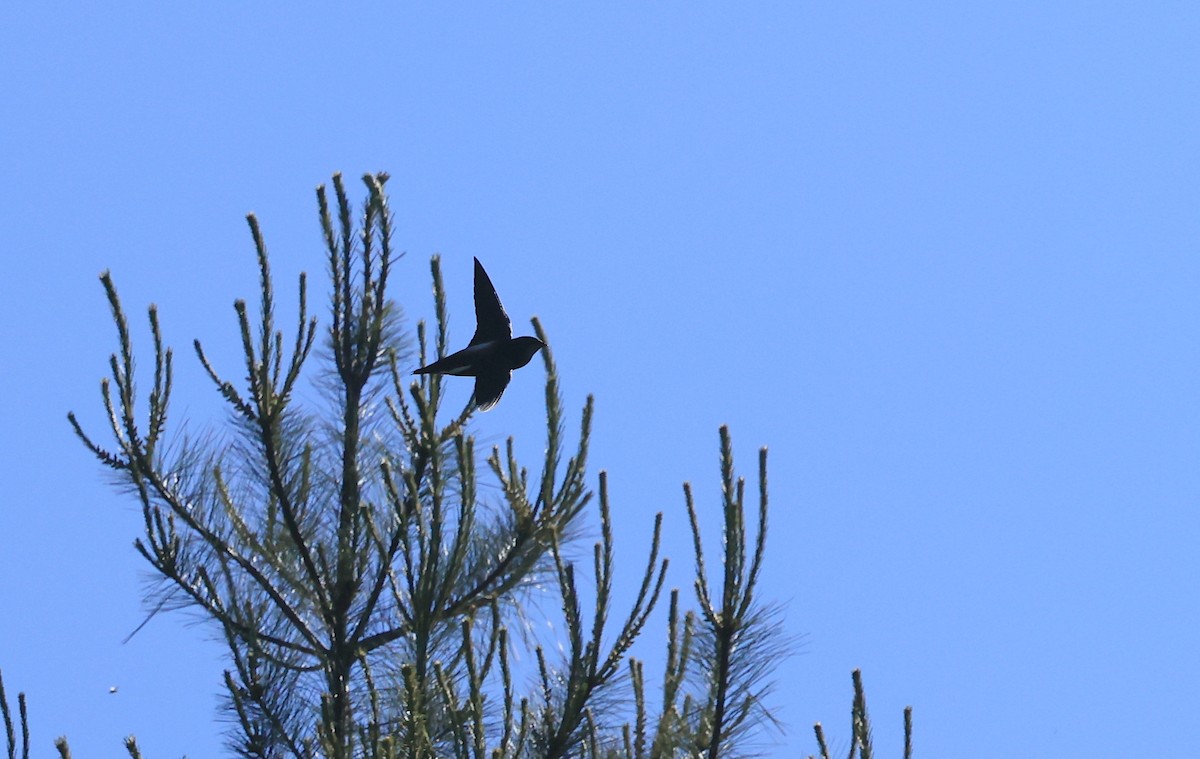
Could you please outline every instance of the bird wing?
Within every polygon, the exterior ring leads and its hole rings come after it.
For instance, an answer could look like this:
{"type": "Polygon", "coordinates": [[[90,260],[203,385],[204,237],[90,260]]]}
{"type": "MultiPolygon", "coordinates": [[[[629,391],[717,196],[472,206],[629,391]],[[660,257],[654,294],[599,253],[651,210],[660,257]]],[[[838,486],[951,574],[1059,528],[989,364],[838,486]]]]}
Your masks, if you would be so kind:
{"type": "Polygon", "coordinates": [[[469,345],[500,340],[509,340],[512,336],[511,323],[486,272],[476,257],[474,272],[474,294],[477,323],[477,329],[469,345]]]}
{"type": "Polygon", "coordinates": [[[499,401],[511,378],[511,370],[505,370],[484,373],[477,376],[475,386],[474,399],[480,411],[486,411],[495,405],[499,401]]]}

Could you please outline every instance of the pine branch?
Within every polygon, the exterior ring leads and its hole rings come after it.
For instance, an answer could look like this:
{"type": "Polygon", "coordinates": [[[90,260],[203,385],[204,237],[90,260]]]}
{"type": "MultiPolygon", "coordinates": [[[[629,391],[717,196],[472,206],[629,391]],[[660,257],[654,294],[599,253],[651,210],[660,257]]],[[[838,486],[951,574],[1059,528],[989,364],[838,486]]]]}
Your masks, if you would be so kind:
{"type": "MultiPolygon", "coordinates": [[[[257,218],[247,216],[258,267],[258,313],[238,299],[235,308],[245,379],[225,381],[196,339],[196,358],[235,418],[229,437],[180,441],[169,410],[175,371],[154,305],[148,311],[154,364],[147,396],[137,396],[133,339],[112,278],[101,276],[118,337],[100,393],[112,441],[97,442],[70,413],[71,428],[102,465],[115,472],[142,507],[144,535],[135,545],[162,580],[156,609],[192,606],[218,626],[227,644],[226,706],[232,721],[230,744],[244,756],[499,757],[730,755],[753,724],[772,719],[762,700],[770,690],[768,661],[783,648],[772,609],[755,596],[764,556],[767,515],[766,451],[760,453],[757,533],[750,546],[745,523],[745,483],[735,476],[729,431],[721,429],[723,548],[719,578],[708,576],[692,487],[684,485],[695,556],[698,612],[681,612],[676,591],[671,596],[661,714],[651,715],[643,665],[630,656],[662,594],[668,561],[659,555],[663,518],[658,514],[633,605],[614,623],[610,618],[617,556],[606,472],[598,477],[599,539],[591,550],[595,599],[581,594],[582,570],[567,560],[593,496],[587,470],[594,400],[586,398],[571,444],[557,367],[547,334],[536,318],[531,324],[543,344],[545,437],[539,468],[522,464],[513,439],[480,453],[471,432],[475,404],[443,414],[443,381],[437,374],[408,378],[396,307],[387,291],[398,272],[385,174],[364,175],[365,198],[357,212],[340,174],[315,192],[330,284],[329,323],[317,360],[327,367],[318,385],[329,404],[313,407],[297,389],[315,347],[318,323],[308,310],[307,278],[301,273],[294,335],[276,329],[276,302],[267,246],[257,218]],[[552,666],[526,618],[546,592],[556,593],[566,632],[565,661],[552,666]],[[633,725],[615,726],[611,687],[627,674],[633,690],[633,725]],[[532,657],[541,692],[522,696],[513,666],[521,646],[532,657]]],[[[449,342],[449,308],[439,257],[430,259],[435,324],[415,323],[415,354],[445,356],[449,342]]]]}

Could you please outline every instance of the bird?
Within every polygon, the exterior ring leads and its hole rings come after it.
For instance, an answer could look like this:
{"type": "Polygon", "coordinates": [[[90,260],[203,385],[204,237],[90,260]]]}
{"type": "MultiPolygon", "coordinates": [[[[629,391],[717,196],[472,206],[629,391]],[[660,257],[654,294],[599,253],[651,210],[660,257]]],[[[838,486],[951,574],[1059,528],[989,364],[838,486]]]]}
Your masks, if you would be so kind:
{"type": "Polygon", "coordinates": [[[545,347],[545,343],[533,336],[512,337],[511,322],[500,301],[489,277],[479,260],[474,258],[474,295],[477,325],[476,332],[467,347],[414,371],[413,375],[440,374],[475,377],[474,401],[480,411],[486,411],[497,404],[510,381],[512,372],[527,365],[538,351],[545,347]]]}

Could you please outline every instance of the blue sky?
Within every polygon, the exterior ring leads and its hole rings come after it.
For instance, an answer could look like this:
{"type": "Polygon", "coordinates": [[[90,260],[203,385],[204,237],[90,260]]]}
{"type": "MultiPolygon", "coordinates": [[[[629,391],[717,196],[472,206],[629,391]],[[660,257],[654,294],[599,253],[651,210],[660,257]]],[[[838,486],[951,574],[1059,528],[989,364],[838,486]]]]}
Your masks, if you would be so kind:
{"type": "MultiPolygon", "coordinates": [[[[96,274],[110,267],[130,311],[158,302],[166,335],[179,351],[176,419],[219,422],[222,409],[187,346],[200,336],[220,366],[237,366],[233,298],[255,295],[254,257],[243,214],[259,214],[286,303],[299,270],[324,283],[313,188],[333,174],[387,170],[404,261],[396,291],[411,319],[429,317],[427,257],[442,254],[457,341],[469,338],[471,257],[483,260],[516,324],[538,315],[550,333],[570,408],[596,394],[592,471],[608,470],[624,582],[634,584],[654,512],[665,511],[672,586],[689,588],[690,550],[680,482],[693,481],[713,537],[718,520],[717,426],[730,424],[741,469],[752,476],[757,446],[769,445],[772,506],[764,596],[781,601],[801,652],[779,665],[778,713],[789,729],[769,751],[782,757],[815,750],[810,724],[822,720],[840,751],[846,745],[851,668],[863,668],[880,756],[899,756],[901,709],[914,706],[919,756],[1155,756],[1200,744],[1200,592],[1200,402],[1200,176],[1200,7],[1187,3],[916,3],[880,6],[840,3],[530,5],[354,5],[335,12],[310,6],[9,4],[0,10],[0,134],[7,176],[0,189],[4,258],[0,425],[7,495],[0,509],[0,667],[10,691],[27,691],[40,756],[65,732],[79,756],[116,756],[122,736],[136,733],[149,757],[218,756],[220,651],[186,613],[159,617],[126,646],[120,642],[141,620],[142,563],[130,546],[141,526],[135,503],[114,493],[64,421],[71,409],[96,429],[102,420],[96,386],[115,341],[96,274]]],[[[519,372],[499,408],[477,419],[476,435],[490,445],[514,433],[532,460],[539,449],[540,370],[519,372]]],[[[653,660],[664,638],[660,614],[637,653],[653,660]]]]}

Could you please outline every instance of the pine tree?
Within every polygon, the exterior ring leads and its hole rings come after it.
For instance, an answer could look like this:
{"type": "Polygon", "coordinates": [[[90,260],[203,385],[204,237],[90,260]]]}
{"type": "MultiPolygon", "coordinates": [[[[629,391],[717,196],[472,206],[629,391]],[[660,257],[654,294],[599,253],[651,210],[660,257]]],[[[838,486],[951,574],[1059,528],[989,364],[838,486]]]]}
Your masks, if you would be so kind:
{"type": "MultiPolygon", "coordinates": [[[[299,315],[288,333],[276,326],[273,279],[257,218],[248,216],[260,272],[257,314],[242,300],[234,303],[244,356],[244,381],[234,383],[195,341],[196,356],[236,419],[223,434],[193,437],[168,431],[174,353],[163,342],[156,308],[148,310],[154,360],[150,393],[138,395],[129,322],[110,274],[101,276],[119,338],[102,390],[113,441],[102,445],[68,415],[78,437],[140,500],[145,533],[134,545],[163,582],[149,602],[154,609],[198,608],[227,644],[224,703],[236,720],[228,745],[243,757],[733,757],[752,751],[759,728],[775,724],[766,702],[772,686],[768,664],[787,647],[776,611],[755,595],[764,557],[767,516],[767,454],[759,451],[756,530],[747,530],[745,482],[735,475],[729,430],[720,429],[723,547],[720,568],[710,577],[693,492],[685,484],[685,503],[694,538],[696,611],[683,611],[678,590],[668,594],[666,663],[658,709],[651,708],[643,664],[629,653],[663,595],[667,560],[658,555],[663,514],[654,518],[653,538],[633,607],[617,620],[610,619],[614,559],[613,531],[605,472],[590,486],[586,468],[593,399],[582,405],[575,446],[566,444],[566,416],[552,351],[544,349],[546,451],[535,475],[516,458],[514,440],[482,457],[469,431],[474,405],[447,413],[439,375],[408,376],[412,357],[447,354],[447,311],[439,260],[431,263],[436,322],[432,336],[422,322],[408,338],[387,288],[397,266],[384,174],[365,175],[366,197],[357,218],[340,175],[316,192],[330,280],[330,324],[324,328],[308,311],[306,278],[299,277],[299,315]],[[549,593],[567,639],[552,647],[520,632],[533,605],[549,593]],[[589,568],[594,594],[580,592],[581,569],[566,557],[593,513],[601,528],[589,568]],[[312,363],[323,364],[329,405],[314,407],[298,401],[297,385],[312,363]],[[533,668],[523,674],[513,665],[519,648],[533,668]],[[500,504],[482,494],[493,483],[501,495],[500,504]]],[[[535,335],[549,346],[547,334],[535,318],[535,335]]]]}

